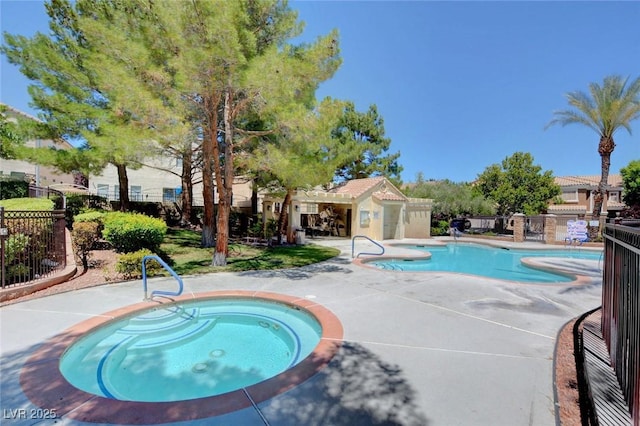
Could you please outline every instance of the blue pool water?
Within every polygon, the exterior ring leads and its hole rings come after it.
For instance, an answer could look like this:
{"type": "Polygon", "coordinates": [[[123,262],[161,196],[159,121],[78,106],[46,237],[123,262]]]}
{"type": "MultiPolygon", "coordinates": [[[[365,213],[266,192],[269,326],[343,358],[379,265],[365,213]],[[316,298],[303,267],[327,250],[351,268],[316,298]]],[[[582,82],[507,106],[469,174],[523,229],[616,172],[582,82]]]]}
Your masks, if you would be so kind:
{"type": "Polygon", "coordinates": [[[96,395],[120,400],[153,402],[186,400],[216,395],[243,388],[270,378],[290,368],[305,358],[318,344],[322,331],[319,322],[310,314],[284,304],[262,300],[235,298],[201,300],[144,311],[136,316],[118,320],[94,331],[71,346],[61,359],[60,369],[65,378],[77,388],[96,395]]]}
{"type": "Polygon", "coordinates": [[[411,248],[432,253],[431,259],[383,259],[370,262],[369,264],[385,270],[416,271],[439,271],[463,273],[520,282],[552,283],[571,282],[574,278],[526,267],[521,262],[522,257],[566,257],[580,259],[600,260],[601,252],[578,249],[561,249],[535,250],[505,249],[473,244],[457,243],[444,246],[409,246],[411,248]]]}

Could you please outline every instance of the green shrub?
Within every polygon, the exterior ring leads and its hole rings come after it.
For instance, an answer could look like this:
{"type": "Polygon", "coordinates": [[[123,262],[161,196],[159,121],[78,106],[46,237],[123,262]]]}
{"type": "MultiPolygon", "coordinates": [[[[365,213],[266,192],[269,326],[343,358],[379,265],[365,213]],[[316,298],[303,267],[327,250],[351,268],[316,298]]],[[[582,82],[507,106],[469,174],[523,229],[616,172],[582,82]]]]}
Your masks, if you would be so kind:
{"type": "Polygon", "coordinates": [[[20,233],[11,235],[7,240],[5,247],[5,260],[7,276],[7,279],[10,283],[26,281],[30,279],[30,269],[23,262],[27,261],[29,248],[31,244],[31,237],[20,233]]]}
{"type": "Polygon", "coordinates": [[[108,213],[104,218],[104,228],[102,233],[104,238],[111,243],[116,251],[122,253],[134,252],[144,248],[152,250],[156,249],[162,242],[166,234],[167,226],[162,220],[149,217],[141,214],[123,213],[108,213]]]}
{"type": "Polygon", "coordinates": [[[85,207],[85,198],[80,194],[70,194],[66,196],[66,204],[65,217],[67,224],[67,228],[71,229],[75,217],[81,213],[85,207]]]}
{"type": "Polygon", "coordinates": [[[28,197],[29,190],[29,186],[28,182],[24,181],[8,180],[0,180],[0,200],[18,198],[28,197]]]}
{"type": "Polygon", "coordinates": [[[431,236],[444,236],[449,235],[449,222],[445,220],[438,220],[431,228],[431,236]]]}
{"type": "Polygon", "coordinates": [[[88,262],[90,257],[90,253],[94,245],[98,240],[100,236],[99,233],[99,224],[95,222],[81,222],[75,224],[71,234],[74,251],[76,256],[80,259],[85,270],[89,267],[88,262]]]}
{"type": "MultiPolygon", "coordinates": [[[[147,249],[142,249],[137,251],[129,253],[125,253],[118,256],[116,267],[116,271],[122,274],[125,279],[129,279],[140,278],[142,275],[142,261],[145,256],[155,254],[147,249]]],[[[146,262],[146,268],[147,276],[162,275],[163,267],[158,262],[153,259],[151,259],[146,262]]]]}
{"type": "Polygon", "coordinates": [[[5,248],[5,261],[8,266],[15,261],[14,260],[20,257],[26,251],[29,246],[30,242],[30,237],[24,234],[16,234],[10,235],[6,243],[5,248]]]}
{"type": "Polygon", "coordinates": [[[102,224],[107,214],[106,212],[98,211],[89,211],[77,214],[74,218],[74,223],[81,223],[92,222],[96,223],[100,225],[102,224]]]}
{"type": "Polygon", "coordinates": [[[10,282],[22,282],[30,280],[30,268],[26,265],[22,263],[18,263],[18,264],[7,267],[7,272],[8,278],[10,282]]]}

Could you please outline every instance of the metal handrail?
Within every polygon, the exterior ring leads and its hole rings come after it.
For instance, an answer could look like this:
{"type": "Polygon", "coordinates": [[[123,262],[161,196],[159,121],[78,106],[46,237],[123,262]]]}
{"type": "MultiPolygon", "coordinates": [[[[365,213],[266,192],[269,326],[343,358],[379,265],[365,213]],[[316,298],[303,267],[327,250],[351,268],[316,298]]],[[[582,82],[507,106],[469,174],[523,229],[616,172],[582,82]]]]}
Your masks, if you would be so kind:
{"type": "Polygon", "coordinates": [[[172,296],[178,296],[182,294],[184,287],[182,279],[178,275],[172,268],[157,255],[145,255],[142,260],[142,276],[144,292],[144,299],[145,301],[153,299],[153,297],[157,295],[172,296]],[[150,259],[155,260],[177,280],[179,285],[179,290],[176,292],[172,292],[159,290],[155,290],[151,292],[151,296],[152,297],[148,298],[147,293],[147,284],[146,261],[150,259]]]}
{"type": "Polygon", "coordinates": [[[357,235],[352,237],[352,246],[351,257],[354,258],[354,252],[355,242],[356,238],[362,238],[368,240],[380,248],[383,251],[380,253],[375,253],[363,252],[359,253],[355,256],[356,258],[363,254],[366,255],[382,255],[386,252],[383,246],[369,237],[364,235],[357,235]]]}

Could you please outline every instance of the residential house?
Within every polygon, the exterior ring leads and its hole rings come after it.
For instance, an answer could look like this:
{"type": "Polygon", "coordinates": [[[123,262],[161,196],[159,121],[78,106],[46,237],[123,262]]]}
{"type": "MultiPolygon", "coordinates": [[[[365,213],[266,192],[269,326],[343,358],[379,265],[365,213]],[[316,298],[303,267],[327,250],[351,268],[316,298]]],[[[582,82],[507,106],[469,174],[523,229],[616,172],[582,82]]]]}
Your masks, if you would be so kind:
{"type": "MultiPolygon", "coordinates": [[[[137,169],[127,168],[127,175],[129,183],[129,195],[131,201],[141,201],[170,203],[179,202],[181,192],[181,179],[182,165],[180,159],[173,157],[156,157],[149,160],[149,166],[143,166],[137,169]]],[[[113,200],[119,200],[119,184],[116,166],[109,165],[99,174],[89,176],[89,186],[90,192],[113,200]]],[[[252,181],[238,176],[234,181],[232,206],[237,209],[246,213],[251,214],[252,181]]],[[[200,176],[195,176],[193,181],[197,182],[193,188],[193,206],[203,206],[203,188],[200,176]]],[[[214,203],[218,203],[217,190],[214,194],[214,203]]]]}
{"type": "MultiPolygon", "coordinates": [[[[547,212],[558,215],[570,215],[589,220],[594,206],[594,196],[600,180],[600,175],[590,175],[588,176],[572,176],[556,177],[555,182],[560,186],[562,191],[561,196],[563,203],[550,205],[547,212]]],[[[616,212],[621,211],[624,207],[622,200],[623,183],[621,175],[617,174],[610,174],[608,178],[608,183],[603,201],[602,212],[603,216],[614,216],[616,212]]]]}
{"type": "MultiPolygon", "coordinates": [[[[34,185],[42,187],[55,187],[55,185],[74,185],[74,178],[71,173],[61,173],[53,168],[30,163],[25,161],[4,159],[0,159],[0,177],[5,178],[19,180],[24,180],[34,185]]],[[[38,147],[54,147],[58,149],[73,149],[72,145],[66,141],[61,139],[57,140],[45,139],[33,139],[25,141],[25,146],[33,148],[38,147]]],[[[9,121],[16,121],[20,117],[35,121],[39,121],[39,119],[2,103],[7,109],[5,113],[9,121]]]]}
{"type": "MultiPolygon", "coordinates": [[[[119,196],[119,189],[117,169],[109,164],[100,174],[90,175],[88,187],[84,192],[74,182],[74,176],[70,173],[60,173],[56,169],[19,160],[0,159],[0,178],[25,180],[37,186],[47,187],[65,192],[83,192],[103,196],[110,200],[117,200],[119,196]]],[[[138,169],[127,168],[127,173],[129,181],[129,194],[132,201],[175,202],[180,199],[182,165],[179,159],[168,157],[155,157],[150,162],[149,167],[145,166],[138,169]]],[[[252,182],[242,178],[237,178],[234,184],[233,206],[242,211],[251,213],[252,182]]],[[[59,149],[74,149],[73,145],[63,139],[55,140],[34,139],[25,142],[26,147],[55,147],[59,149]]],[[[7,109],[6,114],[9,120],[16,120],[21,117],[37,121],[37,118],[2,103],[7,109]]],[[[202,185],[197,183],[194,187],[193,206],[203,206],[202,185]]],[[[217,193],[214,199],[217,204],[217,193]]],[[[195,177],[198,182],[202,179],[195,177]]]]}
{"type": "MultiPolygon", "coordinates": [[[[428,199],[407,198],[393,184],[383,177],[373,177],[348,181],[328,190],[298,190],[293,193],[289,214],[289,233],[302,229],[311,234],[322,233],[345,237],[361,235],[377,240],[411,238],[430,238],[430,229],[432,200],[428,199]]],[[[264,220],[277,219],[281,208],[282,197],[265,195],[263,203],[264,220]]]]}

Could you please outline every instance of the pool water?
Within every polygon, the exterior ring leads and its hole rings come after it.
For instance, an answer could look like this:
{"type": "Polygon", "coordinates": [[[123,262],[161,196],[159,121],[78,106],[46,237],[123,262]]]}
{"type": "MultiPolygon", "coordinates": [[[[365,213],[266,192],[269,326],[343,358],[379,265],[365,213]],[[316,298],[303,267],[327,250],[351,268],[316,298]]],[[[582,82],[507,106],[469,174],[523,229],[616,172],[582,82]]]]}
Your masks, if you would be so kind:
{"type": "Polygon", "coordinates": [[[550,283],[567,282],[574,281],[573,277],[553,273],[527,267],[520,260],[525,257],[562,257],[593,260],[598,261],[601,255],[600,251],[590,251],[579,249],[557,249],[535,250],[509,249],[498,248],[474,244],[456,243],[443,246],[409,246],[414,249],[432,253],[431,259],[383,259],[369,262],[369,264],[382,269],[406,271],[434,271],[463,273],[520,282],[550,283]]]}
{"type": "Polygon", "coordinates": [[[185,400],[217,395],[252,385],[272,377],[292,367],[309,355],[319,342],[322,331],[319,322],[309,313],[281,303],[246,298],[248,299],[211,299],[172,305],[143,312],[136,316],[119,320],[100,328],[73,344],[62,357],[59,367],[63,376],[77,388],[96,395],[120,400],[153,402],[185,400]]]}

